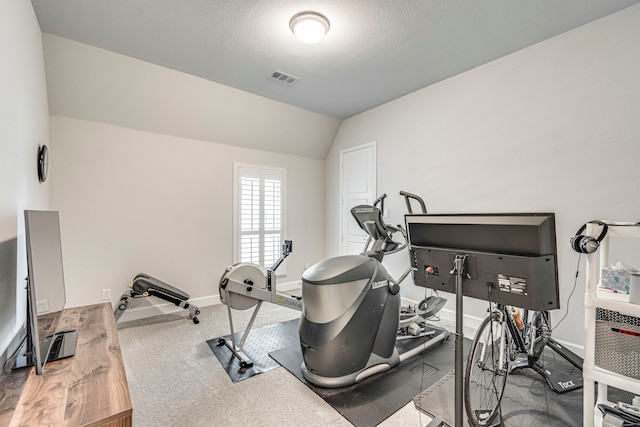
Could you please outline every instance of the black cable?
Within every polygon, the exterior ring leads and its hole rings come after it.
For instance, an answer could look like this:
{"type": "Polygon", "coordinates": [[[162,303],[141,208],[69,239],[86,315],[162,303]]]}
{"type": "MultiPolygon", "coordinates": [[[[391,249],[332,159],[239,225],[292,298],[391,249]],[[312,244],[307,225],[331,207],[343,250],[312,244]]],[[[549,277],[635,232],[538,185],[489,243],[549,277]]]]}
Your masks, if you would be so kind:
{"type": "Polygon", "coordinates": [[[556,326],[551,329],[550,331],[551,333],[554,329],[558,327],[567,316],[569,312],[569,303],[577,285],[577,279],[578,281],[580,262],[583,254],[579,254],[578,260],[576,268],[576,273],[574,281],[574,284],[569,296],[567,299],[567,305],[566,303],[567,308],[565,313],[556,326]]]}
{"type": "Polygon", "coordinates": [[[18,352],[25,342],[27,338],[27,334],[25,333],[19,344],[10,356],[8,356],[3,365],[3,372],[6,367],[6,366],[9,361],[10,360],[16,356],[18,352]]]}

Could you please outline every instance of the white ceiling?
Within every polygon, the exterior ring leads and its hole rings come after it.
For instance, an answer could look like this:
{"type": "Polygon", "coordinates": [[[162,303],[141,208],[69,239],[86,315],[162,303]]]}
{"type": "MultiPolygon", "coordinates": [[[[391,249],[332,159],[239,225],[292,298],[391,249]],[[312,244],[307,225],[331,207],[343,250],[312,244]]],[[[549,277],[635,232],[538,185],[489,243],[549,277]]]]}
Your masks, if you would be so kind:
{"type": "Polygon", "coordinates": [[[42,31],[183,72],[330,117],[344,119],[399,97],[635,4],[639,0],[324,0],[32,0],[42,31]],[[289,18],[301,10],[313,10],[325,14],[331,22],[331,28],[324,40],[314,45],[305,45],[295,39],[288,28],[289,18]],[[268,78],[276,69],[300,78],[298,82],[290,86],[268,78]]]}

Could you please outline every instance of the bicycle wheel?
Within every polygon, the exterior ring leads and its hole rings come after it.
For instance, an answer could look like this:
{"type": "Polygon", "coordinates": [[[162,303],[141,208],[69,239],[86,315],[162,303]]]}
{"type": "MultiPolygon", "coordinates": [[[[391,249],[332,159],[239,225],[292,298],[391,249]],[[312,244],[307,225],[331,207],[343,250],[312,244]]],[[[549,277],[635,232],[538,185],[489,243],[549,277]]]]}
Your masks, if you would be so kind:
{"type": "Polygon", "coordinates": [[[465,407],[469,422],[472,426],[487,426],[494,420],[499,411],[500,403],[504,389],[509,367],[509,357],[510,345],[509,332],[506,324],[500,320],[500,313],[494,313],[483,320],[473,340],[466,366],[464,385],[465,407]]]}

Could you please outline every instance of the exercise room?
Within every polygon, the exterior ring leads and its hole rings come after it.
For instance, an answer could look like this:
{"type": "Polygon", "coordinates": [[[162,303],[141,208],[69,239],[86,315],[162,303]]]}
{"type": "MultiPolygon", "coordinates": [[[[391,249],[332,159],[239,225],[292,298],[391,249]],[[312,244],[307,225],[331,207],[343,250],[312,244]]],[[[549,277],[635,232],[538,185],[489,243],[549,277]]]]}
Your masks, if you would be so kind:
{"type": "Polygon", "coordinates": [[[0,53],[0,330],[0,426],[334,426],[338,427],[537,426],[640,426],[640,150],[640,0],[438,1],[433,0],[299,1],[4,0],[0,5],[0,53]]]}

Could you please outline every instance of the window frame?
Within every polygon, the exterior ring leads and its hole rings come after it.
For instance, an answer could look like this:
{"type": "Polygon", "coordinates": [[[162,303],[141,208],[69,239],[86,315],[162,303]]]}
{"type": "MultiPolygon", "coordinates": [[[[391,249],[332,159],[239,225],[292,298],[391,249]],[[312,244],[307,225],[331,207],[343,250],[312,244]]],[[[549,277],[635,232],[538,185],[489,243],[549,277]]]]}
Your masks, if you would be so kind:
{"type": "MultiPolygon", "coordinates": [[[[264,189],[264,180],[268,179],[268,175],[278,175],[280,178],[280,196],[281,200],[280,207],[280,241],[278,244],[278,251],[275,257],[274,261],[280,257],[280,248],[284,241],[286,218],[286,182],[287,176],[285,168],[238,162],[234,162],[233,191],[233,253],[232,255],[233,263],[239,263],[241,259],[241,239],[242,235],[240,214],[241,216],[241,181],[243,177],[254,175],[245,172],[252,170],[256,172],[260,181],[260,189],[264,189]]],[[[260,200],[260,223],[258,232],[259,236],[259,249],[260,253],[259,257],[262,263],[264,263],[264,239],[265,233],[264,222],[265,210],[263,204],[263,196],[261,193],[260,200]]],[[[282,277],[286,275],[286,261],[281,264],[276,273],[277,277],[282,277]]],[[[271,266],[257,265],[265,272],[271,266]]]]}

